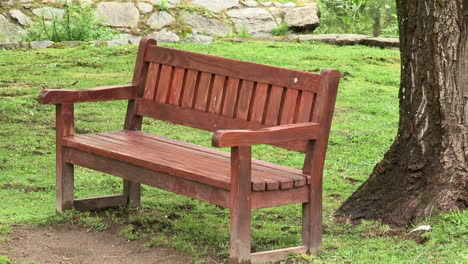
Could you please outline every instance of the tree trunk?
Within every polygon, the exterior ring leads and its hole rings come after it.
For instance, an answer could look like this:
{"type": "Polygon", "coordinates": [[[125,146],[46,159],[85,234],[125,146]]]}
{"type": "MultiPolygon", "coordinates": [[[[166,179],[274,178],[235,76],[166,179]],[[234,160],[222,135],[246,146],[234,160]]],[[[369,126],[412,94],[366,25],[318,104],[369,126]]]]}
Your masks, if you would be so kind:
{"type": "Polygon", "coordinates": [[[387,224],[406,225],[442,210],[461,209],[468,207],[468,130],[465,122],[463,88],[463,52],[466,42],[466,35],[462,0],[397,0],[401,49],[401,84],[399,93],[400,111],[400,119],[397,137],[381,162],[376,165],[370,177],[337,211],[337,215],[349,217],[353,219],[380,219],[387,224]]]}

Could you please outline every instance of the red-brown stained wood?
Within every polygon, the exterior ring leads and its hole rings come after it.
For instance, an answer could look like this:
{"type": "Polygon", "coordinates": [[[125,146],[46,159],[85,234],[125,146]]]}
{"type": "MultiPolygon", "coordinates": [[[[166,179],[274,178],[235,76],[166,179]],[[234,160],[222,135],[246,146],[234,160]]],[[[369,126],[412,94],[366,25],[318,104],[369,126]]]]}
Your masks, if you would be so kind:
{"type": "Polygon", "coordinates": [[[162,65],[158,84],[156,92],[156,98],[155,100],[160,103],[166,103],[168,96],[169,90],[171,85],[172,71],[172,66],[162,65]]]}
{"type": "Polygon", "coordinates": [[[287,89],[286,92],[281,113],[280,120],[280,125],[284,125],[293,123],[295,112],[297,105],[297,100],[299,92],[298,90],[291,89],[287,89]]]}
{"type": "Polygon", "coordinates": [[[198,72],[196,71],[188,70],[185,82],[185,87],[184,85],[183,90],[182,101],[181,106],[191,108],[193,104],[195,93],[197,82],[198,76],[198,72]]]}
{"type": "Polygon", "coordinates": [[[145,77],[141,75],[145,75],[147,68],[147,64],[149,64],[144,61],[146,51],[147,51],[148,46],[152,45],[156,45],[156,40],[149,38],[142,38],[140,41],[136,60],[133,78],[132,81],[132,85],[135,86],[139,87],[143,85],[144,83],[145,77]]]}
{"type": "Polygon", "coordinates": [[[104,196],[76,199],[74,201],[74,209],[78,211],[82,211],[99,210],[105,209],[113,207],[119,207],[127,205],[127,195],[111,195],[109,196],[104,196]]]}
{"type": "Polygon", "coordinates": [[[312,112],[312,108],[315,97],[315,94],[314,94],[310,92],[302,92],[297,112],[296,121],[296,123],[309,122],[312,112]]]}
{"type": "Polygon", "coordinates": [[[226,93],[223,105],[222,115],[229,117],[234,117],[236,102],[238,94],[238,89],[240,80],[236,78],[233,78],[229,77],[226,89],[226,93]]]}
{"type": "Polygon", "coordinates": [[[249,120],[252,121],[261,123],[262,122],[265,108],[266,101],[268,94],[268,84],[260,83],[256,85],[255,93],[253,99],[252,98],[253,103],[251,103],[252,107],[249,120]]]}
{"type": "Polygon", "coordinates": [[[143,98],[150,100],[153,100],[156,92],[156,88],[158,83],[159,71],[160,71],[161,65],[152,63],[149,66],[148,74],[146,78],[146,82],[145,89],[143,94],[143,98]]]}
{"type": "Polygon", "coordinates": [[[230,257],[231,263],[249,263],[250,261],[251,238],[250,234],[251,230],[251,202],[250,198],[251,194],[251,190],[249,186],[251,179],[251,147],[233,147],[231,150],[231,182],[230,193],[231,197],[230,202],[231,202],[230,229],[230,257]]]}
{"type": "Polygon", "coordinates": [[[243,81],[238,96],[239,96],[237,104],[236,115],[236,119],[246,120],[248,119],[249,109],[251,102],[251,98],[254,86],[254,83],[250,81],[244,80],[243,81]]]}
{"type": "Polygon", "coordinates": [[[216,75],[215,75],[214,79],[210,98],[209,103],[208,112],[217,114],[221,114],[222,110],[221,108],[222,104],[224,88],[226,78],[224,76],[216,75]]]}
{"type": "Polygon", "coordinates": [[[266,83],[277,86],[316,92],[321,78],[321,76],[317,74],[287,69],[271,66],[235,60],[213,56],[168,48],[153,45],[148,47],[148,51],[145,55],[145,60],[154,63],[170,65],[183,68],[220,75],[228,76],[239,79],[262,83],[266,83]]]}
{"type": "Polygon", "coordinates": [[[137,97],[137,87],[132,85],[121,85],[117,86],[102,87],[84,90],[53,89],[45,89],[41,90],[38,100],[40,104],[69,104],[81,102],[93,102],[97,101],[120,100],[126,100],[133,99],[137,97]]]}
{"type": "Polygon", "coordinates": [[[180,68],[175,68],[174,70],[174,74],[171,87],[169,93],[170,93],[168,102],[169,104],[178,105],[180,100],[182,90],[184,82],[185,70],[186,69],[180,68]]]}
{"type": "Polygon", "coordinates": [[[211,80],[212,76],[210,75],[212,74],[204,73],[205,72],[201,73],[197,91],[195,106],[194,108],[197,110],[203,111],[207,108],[209,91],[210,90],[211,80]]]}
{"type": "Polygon", "coordinates": [[[246,129],[238,130],[234,129],[218,130],[213,136],[212,141],[212,145],[218,147],[248,146],[258,144],[269,144],[295,140],[309,140],[318,138],[320,125],[317,123],[303,123],[299,124],[290,124],[268,128],[252,129],[246,129]]]}
{"type": "Polygon", "coordinates": [[[273,126],[277,125],[277,123],[279,116],[281,102],[283,93],[283,89],[282,87],[272,86],[271,89],[268,99],[267,106],[265,113],[265,117],[264,124],[271,126],[273,126]]]}

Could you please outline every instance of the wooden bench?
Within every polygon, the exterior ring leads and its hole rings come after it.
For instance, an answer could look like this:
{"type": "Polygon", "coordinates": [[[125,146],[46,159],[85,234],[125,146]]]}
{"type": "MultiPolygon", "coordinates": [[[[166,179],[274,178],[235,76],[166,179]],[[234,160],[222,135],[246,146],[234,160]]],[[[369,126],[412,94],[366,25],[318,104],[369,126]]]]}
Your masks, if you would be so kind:
{"type": "Polygon", "coordinates": [[[115,206],[140,205],[140,184],[149,185],[228,208],[231,213],[230,263],[253,263],[283,259],[290,253],[306,253],[315,254],[321,245],[322,197],[322,173],[339,78],[339,72],[332,70],[323,70],[321,74],[316,74],[227,59],[157,46],[154,39],[143,39],[139,47],[132,84],[86,90],[42,90],[39,97],[39,103],[56,105],[56,190],[57,212],[73,208],[77,210],[95,210],[115,206]],[[279,206],[294,203],[303,203],[303,246],[263,252],[251,253],[251,209],[279,206]],[[92,135],[74,135],[74,103],[106,100],[129,100],[124,130],[92,135]],[[74,164],[124,178],[123,195],[78,199],[74,198],[74,164]],[[231,154],[224,152],[146,133],[141,131],[143,116],[214,132],[212,143],[214,147],[231,147],[231,154]],[[303,170],[299,170],[251,159],[251,145],[267,144],[306,153],[303,170]]]}

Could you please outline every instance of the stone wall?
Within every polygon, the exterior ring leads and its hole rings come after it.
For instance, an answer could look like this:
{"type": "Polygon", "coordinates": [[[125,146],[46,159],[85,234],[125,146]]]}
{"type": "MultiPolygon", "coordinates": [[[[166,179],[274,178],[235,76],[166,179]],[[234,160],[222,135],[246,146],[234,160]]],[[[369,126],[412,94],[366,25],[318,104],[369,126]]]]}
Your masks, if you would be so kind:
{"type": "MultiPolygon", "coordinates": [[[[319,25],[319,15],[318,6],[315,0],[303,1],[298,5],[293,2],[285,3],[230,0],[95,0],[80,0],[82,4],[90,5],[95,8],[97,15],[103,19],[103,24],[122,32],[122,38],[136,39],[145,36],[151,36],[163,42],[177,42],[186,37],[192,40],[208,40],[213,37],[233,36],[240,34],[255,36],[269,36],[273,30],[283,23],[287,23],[288,27],[296,31],[311,31],[319,25]]],[[[42,16],[47,20],[64,15],[63,0],[0,0],[0,42],[13,42],[19,40],[21,32],[31,25],[33,21],[42,16]]]]}

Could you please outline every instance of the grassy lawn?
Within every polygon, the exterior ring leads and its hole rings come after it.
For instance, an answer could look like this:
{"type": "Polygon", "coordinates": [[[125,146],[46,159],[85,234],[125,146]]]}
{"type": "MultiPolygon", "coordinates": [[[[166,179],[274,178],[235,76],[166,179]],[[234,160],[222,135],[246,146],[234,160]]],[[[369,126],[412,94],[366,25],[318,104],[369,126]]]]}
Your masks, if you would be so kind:
{"type": "MultiPolygon", "coordinates": [[[[83,46],[69,49],[50,49],[34,51],[0,51],[0,243],[8,243],[7,234],[12,231],[12,225],[54,225],[70,223],[86,227],[93,231],[99,231],[116,224],[120,226],[120,235],[130,240],[145,239],[148,246],[168,246],[193,255],[196,262],[203,262],[206,257],[222,260],[228,256],[229,210],[146,186],[143,188],[142,207],[136,210],[115,209],[98,214],[70,212],[55,215],[55,171],[55,138],[54,107],[38,105],[36,97],[42,88],[81,88],[130,83],[136,52],[136,46],[102,47],[83,46]]],[[[372,221],[363,221],[360,225],[334,220],[333,213],[348,196],[366,179],[394,138],[398,122],[399,51],[360,46],[339,47],[321,44],[257,42],[231,43],[217,42],[209,46],[190,44],[173,44],[168,46],[243,60],[314,72],[327,68],[337,69],[343,72],[330,140],[324,176],[324,239],[323,252],[319,257],[296,256],[287,263],[468,263],[468,212],[445,213],[425,220],[414,225],[429,224],[432,230],[422,234],[409,233],[411,229],[398,229],[372,221]]],[[[300,245],[300,205],[293,205],[255,211],[253,215],[253,250],[258,251],[300,245]]],[[[76,106],[76,133],[94,133],[122,129],[127,102],[117,102],[85,103],[76,106]]],[[[118,193],[121,189],[121,179],[78,167],[76,171],[76,196],[83,197],[118,193]]],[[[166,136],[210,147],[211,133],[145,118],[143,130],[166,136]]],[[[267,146],[253,147],[253,157],[300,169],[304,155],[267,146]]],[[[8,258],[0,253],[0,263],[5,263],[8,258]]]]}

